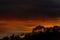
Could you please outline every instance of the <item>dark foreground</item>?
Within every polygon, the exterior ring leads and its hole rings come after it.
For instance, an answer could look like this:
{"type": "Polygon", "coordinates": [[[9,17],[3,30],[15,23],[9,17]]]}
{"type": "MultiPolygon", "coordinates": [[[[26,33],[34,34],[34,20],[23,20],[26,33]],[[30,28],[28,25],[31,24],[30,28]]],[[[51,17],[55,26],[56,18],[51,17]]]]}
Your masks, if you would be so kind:
{"type": "Polygon", "coordinates": [[[36,26],[36,28],[33,28],[32,33],[30,33],[24,34],[24,33],[20,35],[14,35],[14,34],[9,37],[5,37],[0,40],[60,40],[60,26],[55,26],[51,28],[44,28],[44,26],[36,26]]]}
{"type": "Polygon", "coordinates": [[[29,35],[25,35],[25,37],[23,38],[18,37],[20,36],[15,36],[13,35],[9,37],[5,37],[2,39],[0,40],[60,40],[60,33],[58,32],[50,32],[46,33],[48,32],[41,33],[43,32],[39,33],[29,35]]]}

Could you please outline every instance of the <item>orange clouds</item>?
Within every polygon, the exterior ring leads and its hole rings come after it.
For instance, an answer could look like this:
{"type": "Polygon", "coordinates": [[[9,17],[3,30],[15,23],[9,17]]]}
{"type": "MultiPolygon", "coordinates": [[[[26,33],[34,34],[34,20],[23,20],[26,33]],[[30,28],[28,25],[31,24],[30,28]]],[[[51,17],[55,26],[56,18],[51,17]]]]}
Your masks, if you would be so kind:
{"type": "Polygon", "coordinates": [[[31,32],[34,27],[38,25],[42,25],[46,27],[50,27],[51,25],[51,27],[55,25],[60,25],[60,18],[52,18],[54,19],[50,18],[38,18],[34,19],[9,19],[11,20],[7,19],[9,20],[3,19],[5,20],[0,20],[0,32],[18,32],[16,31],[22,32],[20,31],[24,32],[28,31],[26,32],[31,32]]]}

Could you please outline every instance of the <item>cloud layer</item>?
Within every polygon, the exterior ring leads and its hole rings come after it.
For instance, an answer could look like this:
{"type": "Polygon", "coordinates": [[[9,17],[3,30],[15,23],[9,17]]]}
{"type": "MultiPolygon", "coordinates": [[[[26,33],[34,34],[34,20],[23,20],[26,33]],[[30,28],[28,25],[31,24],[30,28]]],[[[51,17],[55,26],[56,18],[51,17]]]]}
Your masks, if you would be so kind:
{"type": "Polygon", "coordinates": [[[18,1],[14,0],[8,0],[10,1],[6,0],[2,0],[4,1],[0,1],[0,17],[12,17],[25,18],[34,18],[42,16],[47,17],[51,17],[55,18],[56,17],[60,17],[60,5],[59,0],[16,0],[18,1]]]}

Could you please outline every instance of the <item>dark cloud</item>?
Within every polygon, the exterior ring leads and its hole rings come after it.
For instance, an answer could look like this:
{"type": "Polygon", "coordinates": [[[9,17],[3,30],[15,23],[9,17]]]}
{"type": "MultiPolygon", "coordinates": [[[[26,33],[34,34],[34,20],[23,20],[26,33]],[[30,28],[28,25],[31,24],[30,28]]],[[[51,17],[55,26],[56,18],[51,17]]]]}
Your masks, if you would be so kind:
{"type": "Polygon", "coordinates": [[[60,5],[59,0],[0,0],[0,17],[12,17],[25,18],[30,18],[28,17],[32,18],[41,17],[39,16],[48,17],[55,17],[53,18],[58,17],[60,17],[60,5]]]}

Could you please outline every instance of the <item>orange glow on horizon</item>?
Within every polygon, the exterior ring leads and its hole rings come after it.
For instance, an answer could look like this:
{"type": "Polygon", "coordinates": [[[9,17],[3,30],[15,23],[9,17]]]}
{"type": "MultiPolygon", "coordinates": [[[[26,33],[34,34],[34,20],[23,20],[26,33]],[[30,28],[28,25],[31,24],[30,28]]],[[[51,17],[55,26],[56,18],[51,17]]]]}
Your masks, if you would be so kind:
{"type": "Polygon", "coordinates": [[[0,30],[5,32],[14,31],[26,31],[31,32],[33,28],[37,26],[37,25],[41,25],[47,27],[53,27],[55,25],[60,26],[60,18],[51,19],[49,18],[38,18],[36,19],[1,19],[0,22],[0,30]]]}

